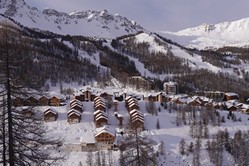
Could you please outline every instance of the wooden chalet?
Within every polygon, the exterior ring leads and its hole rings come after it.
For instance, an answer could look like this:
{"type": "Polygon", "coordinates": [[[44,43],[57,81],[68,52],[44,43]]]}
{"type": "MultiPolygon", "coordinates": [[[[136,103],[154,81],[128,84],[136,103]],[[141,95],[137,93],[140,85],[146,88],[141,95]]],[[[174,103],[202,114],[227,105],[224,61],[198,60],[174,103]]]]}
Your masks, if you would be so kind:
{"type": "Polygon", "coordinates": [[[139,130],[140,131],[142,131],[144,127],[144,119],[139,116],[133,116],[131,119],[131,128],[135,128],[139,130]]]}
{"type": "Polygon", "coordinates": [[[232,105],[228,106],[227,107],[228,111],[232,111],[233,112],[237,111],[238,108],[236,106],[232,105]]]}
{"type": "Polygon", "coordinates": [[[176,104],[185,104],[186,102],[186,101],[180,98],[175,99],[171,100],[176,104]]]}
{"type": "Polygon", "coordinates": [[[194,99],[192,100],[191,100],[187,102],[188,106],[193,106],[194,107],[201,106],[201,102],[198,100],[194,99]]]}
{"type": "Polygon", "coordinates": [[[61,99],[55,96],[54,96],[50,98],[49,101],[49,105],[52,106],[60,106],[61,100],[61,99]]]}
{"type": "Polygon", "coordinates": [[[69,110],[69,112],[67,113],[68,121],[67,119],[68,123],[72,124],[79,123],[80,123],[81,119],[81,113],[79,111],[73,109],[69,110]]]}
{"type": "Polygon", "coordinates": [[[143,117],[142,113],[138,110],[136,109],[134,109],[130,111],[130,117],[132,117],[136,115],[141,115],[143,117]]]}
{"type": "Polygon", "coordinates": [[[106,102],[101,100],[97,100],[99,101],[94,102],[94,107],[95,107],[99,104],[104,105],[106,108],[106,102]]]}
{"type": "Polygon", "coordinates": [[[115,134],[111,131],[110,130],[107,126],[103,126],[102,128],[98,128],[95,130],[97,130],[95,134],[95,138],[98,149],[107,150],[112,150],[114,147],[115,138],[115,134]]]}
{"type": "Polygon", "coordinates": [[[242,108],[241,111],[242,113],[247,114],[249,115],[249,108],[242,108]]]}
{"type": "Polygon", "coordinates": [[[45,110],[44,115],[44,121],[49,122],[51,122],[56,121],[58,117],[58,113],[53,109],[51,108],[47,108],[49,109],[45,110]]]}
{"type": "Polygon", "coordinates": [[[95,110],[93,114],[94,116],[94,120],[95,122],[95,118],[99,115],[101,114],[102,115],[106,115],[104,116],[108,117],[107,113],[101,110],[96,110],[96,112],[95,110]]]}
{"type": "Polygon", "coordinates": [[[82,113],[83,112],[83,108],[81,104],[75,103],[71,105],[70,108],[71,109],[77,110],[78,111],[82,113]]]}
{"type": "Polygon", "coordinates": [[[103,93],[101,93],[100,96],[101,97],[105,99],[106,100],[111,100],[113,96],[112,94],[109,94],[105,92],[103,93]]]}
{"type": "Polygon", "coordinates": [[[24,106],[38,106],[38,99],[32,96],[28,97],[28,98],[24,100],[24,106]]]}
{"type": "Polygon", "coordinates": [[[224,96],[224,101],[235,100],[239,100],[239,95],[235,93],[225,93],[224,96]]]}
{"type": "Polygon", "coordinates": [[[41,96],[38,100],[38,105],[41,106],[48,106],[49,104],[49,98],[48,98],[45,96],[41,96]]]}
{"type": "Polygon", "coordinates": [[[23,108],[25,109],[21,109],[21,114],[26,117],[31,117],[35,115],[35,114],[34,110],[27,108],[23,108]]]}
{"type": "Polygon", "coordinates": [[[106,105],[105,105],[101,103],[97,104],[96,104],[94,108],[96,109],[94,110],[99,110],[106,111],[106,105]]]}
{"type": "Polygon", "coordinates": [[[96,116],[95,119],[95,123],[96,127],[101,127],[108,124],[108,117],[104,114],[100,114],[96,116]]]}
{"type": "Polygon", "coordinates": [[[130,112],[131,110],[135,110],[133,109],[139,110],[139,104],[137,103],[132,103],[128,105],[128,111],[130,112]]]}
{"type": "Polygon", "coordinates": [[[78,94],[74,94],[74,99],[82,102],[85,101],[85,97],[83,93],[76,93],[78,94]]]}
{"type": "Polygon", "coordinates": [[[13,99],[13,104],[15,107],[19,107],[24,105],[24,99],[20,97],[17,97],[13,99]]]}
{"type": "Polygon", "coordinates": [[[74,99],[70,101],[70,108],[73,104],[77,103],[79,105],[83,106],[83,104],[80,100],[76,99],[74,99]]]}

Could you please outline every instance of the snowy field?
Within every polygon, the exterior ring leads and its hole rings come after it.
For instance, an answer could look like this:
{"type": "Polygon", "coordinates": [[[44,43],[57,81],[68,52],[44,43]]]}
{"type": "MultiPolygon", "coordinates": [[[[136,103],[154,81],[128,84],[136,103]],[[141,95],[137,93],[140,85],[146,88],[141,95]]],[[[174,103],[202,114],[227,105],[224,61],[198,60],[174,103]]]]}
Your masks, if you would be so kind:
{"type": "MultiPolygon", "coordinates": [[[[176,115],[176,111],[172,110],[170,113],[169,109],[164,109],[159,102],[155,102],[155,106],[158,110],[159,106],[161,110],[157,115],[148,114],[146,110],[146,101],[139,101],[140,111],[143,113],[145,122],[144,121],[145,130],[141,134],[155,141],[159,145],[161,141],[163,141],[166,149],[166,156],[159,156],[159,163],[162,165],[172,166],[176,165],[183,166],[192,165],[192,161],[193,157],[192,154],[182,156],[179,151],[179,143],[182,138],[184,138],[187,144],[195,140],[189,136],[189,125],[183,125],[177,126],[175,123],[176,115]],[[159,121],[160,129],[157,129],[157,121],[159,121]]],[[[56,122],[47,122],[46,125],[50,131],[50,134],[56,137],[64,138],[65,143],[79,143],[81,136],[88,140],[94,133],[96,128],[93,119],[94,119],[93,114],[94,110],[93,106],[93,102],[83,102],[84,110],[82,114],[81,122],[77,124],[69,124],[67,121],[67,112],[69,109],[69,101],[67,101],[68,105],[60,107],[53,107],[58,113],[58,118],[56,122]]],[[[237,118],[241,117],[242,121],[240,122],[234,122],[230,119],[226,119],[226,122],[221,124],[220,126],[216,126],[208,125],[209,133],[209,139],[220,130],[225,130],[226,127],[232,137],[237,130],[245,131],[249,130],[248,124],[249,124],[248,115],[238,112],[236,114],[237,118]]],[[[78,166],[80,162],[84,165],[86,165],[87,152],[69,152],[67,158],[62,164],[64,166],[78,166]]],[[[107,110],[108,116],[108,123],[111,129],[115,131],[119,127],[117,118],[114,115],[114,107],[107,110]]],[[[124,117],[123,128],[125,128],[129,121],[129,114],[125,106],[125,102],[123,101],[118,103],[118,113],[124,117]]],[[[202,138],[201,157],[201,165],[206,166],[212,166],[213,164],[209,162],[209,157],[205,149],[206,140],[202,138]]],[[[225,153],[224,160],[224,164],[227,166],[233,166],[233,159],[229,154],[225,153]]],[[[119,151],[113,151],[113,166],[119,166],[119,151]]],[[[228,111],[220,111],[221,116],[227,117],[228,111]]],[[[49,107],[39,107],[42,112],[49,107]]]]}

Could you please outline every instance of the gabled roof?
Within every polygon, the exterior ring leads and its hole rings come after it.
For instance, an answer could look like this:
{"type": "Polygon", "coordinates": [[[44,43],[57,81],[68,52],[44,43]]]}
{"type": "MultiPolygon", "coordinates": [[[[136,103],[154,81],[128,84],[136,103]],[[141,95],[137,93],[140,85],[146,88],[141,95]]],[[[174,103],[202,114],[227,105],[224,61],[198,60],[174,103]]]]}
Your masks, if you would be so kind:
{"type": "Polygon", "coordinates": [[[127,105],[129,106],[127,107],[131,107],[134,106],[134,105],[139,107],[139,104],[137,103],[132,103],[127,105]]]}
{"type": "Polygon", "coordinates": [[[106,105],[102,104],[103,103],[99,103],[95,105],[95,108],[99,106],[101,106],[105,108],[106,108],[106,105]]]}
{"type": "Polygon", "coordinates": [[[50,99],[46,96],[42,95],[43,96],[40,96],[38,100],[40,100],[42,98],[50,99]]]}
{"type": "Polygon", "coordinates": [[[106,105],[106,102],[105,102],[101,100],[98,101],[93,103],[95,104],[93,105],[101,104],[106,105]]]}
{"type": "Polygon", "coordinates": [[[140,112],[136,112],[132,114],[131,113],[131,118],[133,118],[137,116],[141,117],[142,118],[143,118],[143,114],[140,112]]]}
{"type": "Polygon", "coordinates": [[[83,105],[83,104],[80,100],[76,99],[74,99],[70,101],[70,104],[77,103],[83,105]]]}
{"type": "Polygon", "coordinates": [[[70,107],[72,108],[76,106],[77,106],[82,108],[83,105],[78,103],[73,103],[70,107]]]}
{"type": "Polygon", "coordinates": [[[129,112],[131,114],[135,112],[138,112],[140,110],[134,109],[129,112]]]}
{"type": "Polygon", "coordinates": [[[55,115],[59,114],[52,108],[49,108],[45,110],[44,115],[48,114],[49,113],[53,113],[55,115]]]}
{"type": "Polygon", "coordinates": [[[93,114],[95,115],[99,113],[103,113],[107,114],[102,110],[96,110],[96,112],[95,110],[93,114]]]}
{"type": "Polygon", "coordinates": [[[81,117],[81,114],[78,112],[70,112],[69,114],[68,112],[68,117],[69,117],[74,114],[78,116],[79,117],[81,117]]]}
{"type": "Polygon", "coordinates": [[[67,114],[70,115],[68,114],[74,113],[79,115],[80,117],[81,115],[81,114],[78,110],[72,109],[70,109],[67,114]]]}
{"type": "Polygon", "coordinates": [[[238,98],[238,94],[231,92],[225,93],[226,96],[237,96],[238,98]]]}
{"type": "Polygon", "coordinates": [[[100,128],[97,128],[95,133],[95,137],[103,133],[107,133],[113,136],[114,137],[115,137],[115,133],[112,131],[110,129],[108,125],[106,125],[100,128]]]}
{"type": "Polygon", "coordinates": [[[96,102],[100,100],[105,102],[106,100],[102,97],[99,96],[95,97],[93,101],[96,102]]]}
{"type": "Polygon", "coordinates": [[[134,121],[139,121],[143,123],[144,123],[144,120],[142,118],[138,117],[137,117],[133,119],[132,118],[132,123],[136,122],[134,121]]]}
{"type": "Polygon", "coordinates": [[[105,119],[108,120],[108,117],[107,117],[103,115],[98,115],[95,120],[97,121],[101,119],[105,119]]]}
{"type": "Polygon", "coordinates": [[[99,116],[103,116],[108,117],[108,113],[107,115],[105,112],[101,112],[98,114],[93,115],[95,116],[95,119],[99,117],[99,116]]]}

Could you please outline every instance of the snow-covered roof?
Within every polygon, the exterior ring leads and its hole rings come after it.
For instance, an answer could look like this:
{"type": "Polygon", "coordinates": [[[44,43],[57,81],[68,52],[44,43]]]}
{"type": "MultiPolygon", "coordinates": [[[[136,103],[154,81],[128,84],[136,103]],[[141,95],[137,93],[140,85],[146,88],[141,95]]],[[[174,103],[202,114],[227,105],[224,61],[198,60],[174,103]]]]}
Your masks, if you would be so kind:
{"type": "Polygon", "coordinates": [[[131,118],[138,116],[141,116],[143,119],[143,114],[141,112],[137,111],[138,112],[133,112],[135,113],[131,114],[131,118]]]}
{"type": "Polygon", "coordinates": [[[108,125],[104,125],[103,127],[97,128],[96,127],[95,137],[103,133],[107,133],[115,137],[115,135],[114,131],[111,130],[108,125]]]}
{"type": "Polygon", "coordinates": [[[99,114],[96,114],[95,119],[96,119],[101,116],[106,116],[104,117],[108,118],[108,115],[107,114],[103,112],[104,113],[100,112],[99,114]]]}
{"type": "Polygon", "coordinates": [[[99,103],[95,105],[95,109],[96,108],[99,106],[104,106],[102,107],[106,108],[106,105],[102,103],[99,103]]]}
{"type": "Polygon", "coordinates": [[[78,106],[82,108],[83,104],[75,103],[73,103],[73,105],[72,103],[70,107],[72,108],[76,106],[78,106]]]}
{"type": "Polygon", "coordinates": [[[99,101],[94,102],[94,106],[95,105],[99,104],[106,105],[106,102],[101,100],[97,100],[99,101]]]}
{"type": "Polygon", "coordinates": [[[130,114],[134,114],[132,113],[137,112],[140,110],[134,109],[130,111],[130,114]]]}
{"type": "Polygon", "coordinates": [[[126,101],[132,98],[132,96],[127,96],[125,99],[126,101]]]}
{"type": "Polygon", "coordinates": [[[229,92],[224,94],[227,96],[238,96],[238,94],[231,92],[229,92]]]}
{"type": "Polygon", "coordinates": [[[178,84],[179,83],[175,82],[169,81],[171,82],[166,82],[162,85],[164,86],[168,85],[169,86],[174,86],[178,84]]]}
{"type": "Polygon", "coordinates": [[[95,140],[94,133],[90,132],[84,132],[79,135],[81,135],[80,139],[80,143],[84,143],[89,144],[95,143],[95,140]]]}
{"type": "Polygon", "coordinates": [[[59,114],[54,110],[56,109],[51,108],[47,108],[49,109],[45,110],[44,115],[48,114],[49,113],[53,113],[55,115],[59,114]]]}
{"type": "Polygon", "coordinates": [[[68,113],[68,117],[69,117],[74,114],[80,117],[81,117],[81,114],[78,112],[73,112],[75,111],[68,113]]]}
{"type": "Polygon", "coordinates": [[[80,117],[81,115],[81,114],[78,110],[74,109],[70,109],[67,114],[69,115],[70,114],[74,112],[75,113],[79,115],[80,117]]]}
{"type": "Polygon", "coordinates": [[[139,107],[139,104],[138,103],[134,103],[134,102],[128,105],[128,107],[130,107],[134,106],[134,105],[139,107]]]}
{"type": "Polygon", "coordinates": [[[144,122],[144,121],[141,117],[137,116],[139,117],[136,117],[132,119],[132,123],[136,122],[134,121],[139,121],[144,122]]]}
{"type": "Polygon", "coordinates": [[[101,114],[97,116],[95,120],[97,121],[101,119],[104,119],[109,120],[107,119],[109,118],[104,115],[101,114]]]}
{"type": "Polygon", "coordinates": [[[95,110],[93,114],[95,115],[99,113],[103,113],[107,114],[102,110],[96,110],[96,112],[95,110]]]}
{"type": "Polygon", "coordinates": [[[107,101],[102,97],[98,96],[94,98],[94,102],[97,102],[98,100],[105,101],[107,101]]]}
{"type": "Polygon", "coordinates": [[[84,105],[83,104],[80,100],[76,99],[74,99],[70,101],[70,104],[76,103],[80,104],[84,105]]]}

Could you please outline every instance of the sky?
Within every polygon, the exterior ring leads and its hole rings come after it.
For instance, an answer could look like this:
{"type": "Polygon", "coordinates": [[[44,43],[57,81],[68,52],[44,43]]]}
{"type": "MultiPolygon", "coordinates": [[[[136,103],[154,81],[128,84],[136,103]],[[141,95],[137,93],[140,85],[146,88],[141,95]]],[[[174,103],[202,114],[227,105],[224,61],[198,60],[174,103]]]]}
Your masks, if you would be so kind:
{"type": "Polygon", "coordinates": [[[36,7],[40,10],[47,8],[52,8],[60,11],[69,13],[74,11],[95,10],[100,11],[105,9],[109,12],[113,14],[118,14],[126,17],[131,20],[134,20],[144,27],[146,29],[152,31],[178,31],[186,28],[198,26],[204,23],[210,24],[214,24],[227,21],[233,21],[249,17],[249,9],[248,11],[249,1],[247,0],[24,0],[32,7],[36,7]]]}

